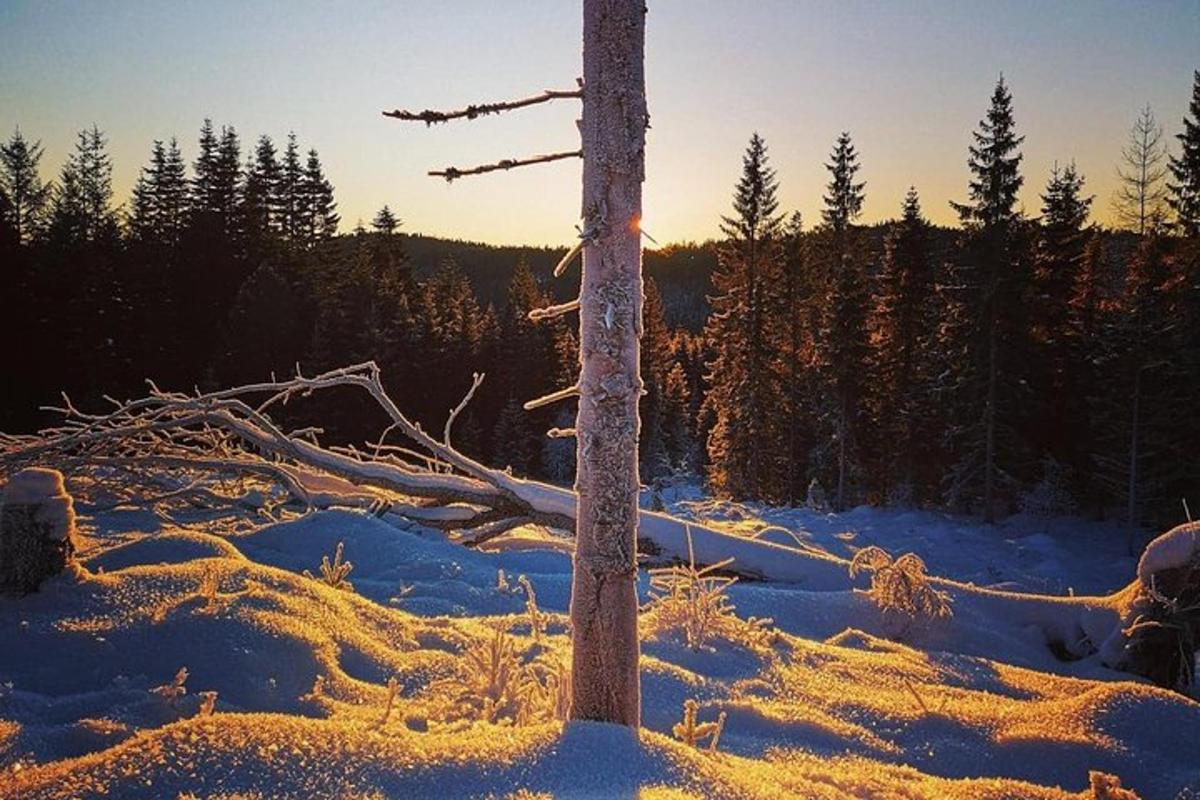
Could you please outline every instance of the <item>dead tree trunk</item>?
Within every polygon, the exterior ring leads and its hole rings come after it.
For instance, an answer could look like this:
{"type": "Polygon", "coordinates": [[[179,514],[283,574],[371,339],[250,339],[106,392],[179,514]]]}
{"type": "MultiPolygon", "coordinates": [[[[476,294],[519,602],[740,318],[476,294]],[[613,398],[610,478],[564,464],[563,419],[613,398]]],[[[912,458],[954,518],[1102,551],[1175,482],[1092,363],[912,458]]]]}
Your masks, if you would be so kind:
{"type": "Polygon", "coordinates": [[[640,720],[639,647],[637,630],[636,551],[638,478],[637,445],[639,429],[638,402],[642,387],[639,370],[642,297],[640,230],[646,112],[643,63],[645,6],[642,0],[584,0],[584,92],[581,128],[583,149],[583,214],[586,232],[580,300],[580,394],[577,424],[577,528],[571,607],[573,718],[638,725],[640,720]]]}

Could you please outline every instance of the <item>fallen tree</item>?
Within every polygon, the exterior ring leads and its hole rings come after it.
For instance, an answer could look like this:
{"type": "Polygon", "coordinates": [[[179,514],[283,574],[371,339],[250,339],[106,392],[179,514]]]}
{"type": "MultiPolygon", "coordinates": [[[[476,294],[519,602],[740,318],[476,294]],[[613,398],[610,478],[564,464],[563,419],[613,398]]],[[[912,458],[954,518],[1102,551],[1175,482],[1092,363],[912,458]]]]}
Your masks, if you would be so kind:
{"type": "MultiPolygon", "coordinates": [[[[522,525],[537,524],[570,535],[574,528],[577,498],[571,490],[521,478],[473,460],[453,447],[452,427],[483,379],[478,375],[461,403],[450,410],[440,438],[409,419],[384,390],[376,364],[370,362],[311,376],[302,375],[206,393],[187,394],[163,391],[151,383],[147,396],[124,403],[109,399],[113,408],[103,413],[85,413],[64,397],[61,424],[32,435],[0,435],[0,474],[6,478],[25,466],[52,466],[68,476],[83,470],[104,470],[130,485],[152,486],[156,497],[200,495],[210,501],[217,497],[195,480],[199,474],[225,479],[252,478],[272,484],[290,505],[305,509],[350,505],[398,515],[451,534],[466,546],[478,546],[522,525]],[[285,431],[268,413],[274,408],[319,391],[348,385],[368,392],[391,421],[377,441],[356,448],[321,445],[319,428],[285,431]],[[406,438],[407,447],[388,442],[393,432],[406,438]],[[176,476],[172,486],[162,483],[163,472],[176,476]]],[[[1200,526],[1192,525],[1166,534],[1150,546],[1136,581],[1113,595],[1060,597],[1000,591],[931,576],[930,583],[948,593],[953,603],[1005,621],[1010,627],[1035,627],[1065,659],[1096,657],[1105,665],[1147,676],[1178,689],[1193,680],[1189,656],[1195,657],[1195,588],[1200,581],[1200,526]]],[[[644,560],[661,563],[688,561],[690,548],[696,564],[714,564],[733,557],[732,570],[746,578],[792,583],[812,591],[847,591],[853,587],[846,561],[822,552],[748,538],[658,512],[638,511],[638,542],[644,560]]],[[[230,502],[244,507],[255,500],[243,494],[230,502]]]]}

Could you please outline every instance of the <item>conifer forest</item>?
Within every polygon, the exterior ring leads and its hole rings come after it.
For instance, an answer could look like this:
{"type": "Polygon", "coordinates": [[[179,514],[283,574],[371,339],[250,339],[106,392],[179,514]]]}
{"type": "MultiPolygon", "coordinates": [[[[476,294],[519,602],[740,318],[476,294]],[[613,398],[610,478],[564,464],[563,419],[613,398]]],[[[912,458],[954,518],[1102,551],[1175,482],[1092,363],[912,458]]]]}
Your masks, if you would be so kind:
{"type": "Polygon", "coordinates": [[[411,3],[0,2],[0,800],[726,799],[1193,800],[1200,797],[1200,8],[1194,0],[1021,3],[613,0],[411,3]]]}

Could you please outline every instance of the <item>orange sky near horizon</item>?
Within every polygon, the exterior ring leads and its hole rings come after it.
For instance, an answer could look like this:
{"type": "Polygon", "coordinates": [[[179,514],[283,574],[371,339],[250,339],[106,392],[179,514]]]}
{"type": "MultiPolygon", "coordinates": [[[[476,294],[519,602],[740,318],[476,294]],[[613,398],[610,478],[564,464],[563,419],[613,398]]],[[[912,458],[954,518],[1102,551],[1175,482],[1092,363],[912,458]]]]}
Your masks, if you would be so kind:
{"type": "MultiPolygon", "coordinates": [[[[294,129],[303,147],[317,147],[334,186],[345,231],[388,203],[411,232],[504,244],[565,244],[571,240],[579,208],[579,163],[562,162],[446,183],[424,175],[427,170],[577,148],[577,102],[565,101],[504,115],[431,128],[382,118],[383,108],[458,107],[467,103],[524,96],[548,88],[571,88],[580,70],[579,4],[554,0],[501,4],[472,0],[436,3],[366,2],[343,8],[322,2],[158,3],[142,0],[89,4],[13,1],[0,5],[0,134],[19,127],[45,144],[44,174],[56,173],[80,129],[95,122],[109,135],[118,201],[124,201],[155,139],[178,135],[190,161],[202,118],[237,127],[246,153],[261,132],[281,142],[294,129]]],[[[1018,131],[1026,136],[1022,201],[1032,214],[1053,164],[1075,160],[1095,198],[1096,218],[1108,222],[1117,160],[1133,117],[1149,102],[1170,136],[1180,128],[1200,56],[1200,0],[1060,2],[737,2],[650,0],[647,24],[647,78],[652,124],[647,147],[646,229],[661,243],[716,237],[751,132],[764,135],[781,185],[781,207],[816,221],[827,176],[823,164],[839,131],[849,130],[861,155],[867,194],[863,223],[895,217],[907,186],[916,185],[932,221],[953,224],[949,201],[965,197],[967,145],[1001,71],[1013,90],[1018,131]]]]}

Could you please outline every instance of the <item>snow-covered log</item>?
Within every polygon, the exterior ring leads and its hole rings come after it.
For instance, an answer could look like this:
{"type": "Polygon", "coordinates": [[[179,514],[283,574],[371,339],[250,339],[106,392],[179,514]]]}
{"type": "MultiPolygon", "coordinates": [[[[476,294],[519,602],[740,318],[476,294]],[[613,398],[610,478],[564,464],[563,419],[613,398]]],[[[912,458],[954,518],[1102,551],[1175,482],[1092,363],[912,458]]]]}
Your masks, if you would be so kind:
{"type": "MultiPolygon", "coordinates": [[[[467,546],[485,542],[520,524],[534,523],[569,533],[575,528],[577,494],[572,490],[520,478],[481,464],[461,454],[445,439],[431,436],[405,417],[382,387],[376,365],[367,363],[311,377],[302,376],[197,395],[166,393],[153,387],[149,397],[117,405],[107,414],[87,414],[66,403],[64,424],[35,436],[0,436],[0,479],[31,465],[50,464],[66,471],[142,464],[151,474],[176,473],[246,476],[273,481],[302,508],[338,504],[367,507],[377,504],[375,494],[352,487],[370,487],[391,512],[452,533],[467,546]],[[309,432],[287,434],[267,415],[271,408],[295,397],[337,386],[355,386],[369,393],[387,414],[393,427],[430,458],[400,458],[393,449],[335,450],[320,444],[309,432]],[[448,465],[450,472],[430,465],[448,465]]],[[[1122,591],[1106,597],[1056,597],[1000,591],[933,577],[929,582],[949,593],[957,609],[999,616],[1016,625],[1041,631],[1048,645],[1069,658],[1097,655],[1105,665],[1149,675],[1130,654],[1131,634],[1171,631],[1162,615],[1171,608],[1162,601],[1167,589],[1177,607],[1183,594],[1169,584],[1196,553],[1196,526],[1176,529],[1152,543],[1141,563],[1140,578],[1122,591]]],[[[697,564],[711,564],[733,557],[732,570],[745,577],[790,583],[812,591],[846,591],[852,587],[847,562],[828,554],[745,537],[656,512],[637,511],[638,549],[643,558],[660,564],[687,560],[689,535],[697,564]]]]}

